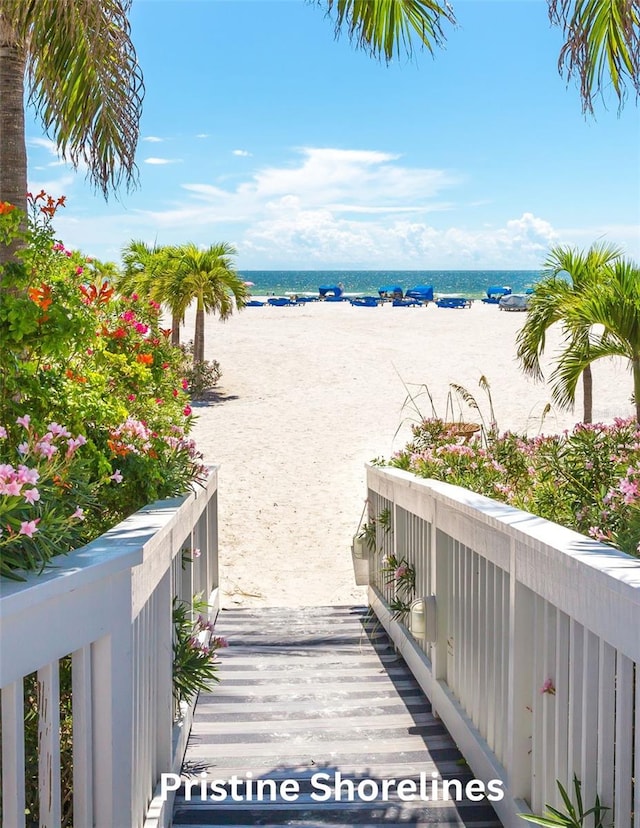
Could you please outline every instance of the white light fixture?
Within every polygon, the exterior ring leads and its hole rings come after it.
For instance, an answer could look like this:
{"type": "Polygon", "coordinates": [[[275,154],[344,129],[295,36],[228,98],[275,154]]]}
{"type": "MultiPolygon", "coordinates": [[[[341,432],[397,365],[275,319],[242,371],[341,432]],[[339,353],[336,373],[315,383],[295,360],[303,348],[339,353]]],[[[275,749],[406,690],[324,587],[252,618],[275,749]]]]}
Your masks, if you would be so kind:
{"type": "Polygon", "coordinates": [[[366,543],[366,539],[358,536],[354,536],[351,549],[355,583],[360,586],[364,586],[369,584],[369,558],[368,547],[366,543]]]}
{"type": "Polygon", "coordinates": [[[437,636],[436,595],[432,595],[415,600],[410,606],[409,629],[414,637],[421,639],[425,642],[436,642],[437,636]]]}
{"type": "Polygon", "coordinates": [[[363,558],[368,558],[368,551],[366,542],[364,537],[363,537],[357,535],[353,537],[352,547],[352,551],[354,558],[362,559],[363,558]]]}

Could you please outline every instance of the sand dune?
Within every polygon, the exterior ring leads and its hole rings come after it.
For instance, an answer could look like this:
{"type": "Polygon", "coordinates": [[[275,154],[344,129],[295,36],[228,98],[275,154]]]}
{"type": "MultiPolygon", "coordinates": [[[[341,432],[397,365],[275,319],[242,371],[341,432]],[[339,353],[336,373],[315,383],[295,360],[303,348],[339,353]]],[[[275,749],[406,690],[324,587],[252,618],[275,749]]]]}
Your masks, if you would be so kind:
{"type": "MultiPolygon", "coordinates": [[[[364,464],[376,456],[388,456],[406,441],[411,421],[418,417],[413,405],[405,405],[408,388],[422,413],[430,416],[431,406],[423,387],[428,386],[438,414],[444,417],[450,382],[459,383],[475,393],[487,418],[489,409],[478,382],[484,374],[490,385],[499,428],[538,433],[541,415],[550,395],[547,388],[522,376],[515,359],[515,337],[525,318],[523,314],[501,312],[495,307],[475,303],[469,311],[428,308],[353,308],[347,303],[314,303],[299,307],[247,308],[224,323],[209,316],[206,327],[206,357],[220,361],[223,373],[215,400],[195,406],[199,417],[194,435],[207,460],[220,465],[220,551],[223,606],[292,606],[340,604],[363,600],[364,591],[353,583],[349,549],[365,500],[364,464]]],[[[594,366],[594,419],[606,421],[632,414],[630,376],[623,363],[605,362],[594,366]]],[[[581,414],[580,399],[574,413],[554,411],[545,419],[543,431],[552,432],[571,427],[581,414]]],[[[560,344],[559,332],[552,330],[546,353],[553,354],[560,344]]],[[[182,338],[192,336],[193,316],[188,316],[182,338]]],[[[477,414],[466,411],[465,420],[477,419],[477,414]]]]}

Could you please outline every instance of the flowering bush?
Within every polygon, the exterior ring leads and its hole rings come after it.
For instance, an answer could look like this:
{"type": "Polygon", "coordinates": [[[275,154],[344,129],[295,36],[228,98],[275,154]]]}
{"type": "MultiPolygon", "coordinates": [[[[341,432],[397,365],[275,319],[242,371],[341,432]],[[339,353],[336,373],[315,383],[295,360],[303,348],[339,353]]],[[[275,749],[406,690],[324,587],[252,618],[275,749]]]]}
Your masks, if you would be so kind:
{"type": "MultiPolygon", "coordinates": [[[[17,424],[23,431],[22,440],[17,447],[13,464],[4,462],[0,465],[0,575],[13,578],[19,577],[15,570],[41,570],[52,556],[80,546],[87,537],[84,519],[85,510],[94,506],[92,490],[84,462],[77,451],[87,442],[83,436],[73,437],[67,429],[52,421],[44,433],[38,434],[31,426],[29,414],[17,419],[17,424]]],[[[5,427],[0,427],[0,455],[5,459],[8,453],[1,448],[9,440],[5,427]]]]}
{"type": "Polygon", "coordinates": [[[390,465],[410,471],[422,477],[439,479],[462,486],[576,530],[635,555],[640,554],[640,425],[633,419],[616,419],[613,424],[580,424],[560,435],[529,437],[493,430],[468,443],[461,443],[443,421],[433,417],[413,426],[411,442],[390,460],[390,465]]]}
{"type": "MultiPolygon", "coordinates": [[[[3,268],[0,308],[0,429],[0,463],[5,471],[2,484],[10,489],[0,496],[2,575],[19,568],[40,568],[54,552],[63,552],[97,535],[148,502],[182,493],[203,476],[202,460],[188,434],[193,422],[182,352],[169,342],[170,331],[161,329],[159,304],[132,296],[118,296],[96,262],[68,249],[55,236],[52,224],[56,211],[64,207],[64,197],[55,200],[43,192],[29,196],[28,228],[15,261],[3,268]],[[26,485],[14,492],[27,472],[20,469],[20,457],[26,467],[37,470],[39,500],[26,485]],[[63,441],[80,441],[82,462],[62,451],[63,441]],[[30,463],[21,451],[27,428],[30,463]],[[51,431],[59,422],[65,434],[51,431]],[[71,517],[78,506],[83,519],[71,517]]],[[[0,213],[0,242],[7,243],[20,235],[19,210],[5,208],[0,213]]]]}
{"type": "Polygon", "coordinates": [[[386,578],[385,584],[393,586],[394,594],[389,606],[396,620],[404,620],[411,609],[411,604],[415,594],[415,570],[404,557],[399,560],[396,555],[391,554],[384,557],[382,561],[382,573],[386,578]]]}
{"type": "Polygon", "coordinates": [[[198,616],[192,621],[191,605],[174,600],[173,614],[174,634],[173,657],[173,694],[177,709],[182,702],[190,703],[200,690],[209,690],[212,682],[218,682],[217,671],[218,667],[217,650],[228,646],[226,639],[213,635],[215,625],[203,614],[206,610],[206,602],[194,598],[193,607],[198,616]]]}

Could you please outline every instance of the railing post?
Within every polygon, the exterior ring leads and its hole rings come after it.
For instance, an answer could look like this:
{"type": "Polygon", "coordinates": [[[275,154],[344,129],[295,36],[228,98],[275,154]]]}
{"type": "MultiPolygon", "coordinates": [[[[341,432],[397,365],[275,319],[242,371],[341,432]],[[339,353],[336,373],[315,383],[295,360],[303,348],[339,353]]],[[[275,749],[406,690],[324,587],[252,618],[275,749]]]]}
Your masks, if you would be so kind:
{"type": "Polygon", "coordinates": [[[112,596],[113,625],[110,633],[92,644],[93,704],[92,708],[94,760],[94,810],[95,828],[112,828],[129,825],[133,811],[132,781],[133,727],[133,688],[131,594],[131,571],[127,570],[114,579],[112,596]]]}
{"type": "Polygon", "coordinates": [[[511,540],[510,570],[508,669],[508,699],[506,729],[506,745],[508,780],[510,792],[513,798],[530,800],[531,790],[531,754],[533,691],[534,603],[533,593],[517,581],[515,540],[511,540]]]}

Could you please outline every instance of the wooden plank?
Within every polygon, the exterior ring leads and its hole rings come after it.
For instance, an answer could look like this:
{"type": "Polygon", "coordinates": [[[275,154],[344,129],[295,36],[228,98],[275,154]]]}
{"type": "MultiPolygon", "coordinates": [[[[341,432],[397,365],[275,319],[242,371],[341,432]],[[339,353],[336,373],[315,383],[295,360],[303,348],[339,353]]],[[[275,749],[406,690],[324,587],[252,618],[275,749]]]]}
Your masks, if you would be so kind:
{"type": "MultiPolygon", "coordinates": [[[[198,798],[188,802],[178,790],[174,810],[174,825],[253,824],[340,825],[389,823],[390,816],[417,825],[434,821],[441,825],[499,828],[500,824],[488,802],[403,802],[399,800],[318,803],[309,796],[313,773],[340,771],[344,777],[358,779],[418,778],[421,772],[452,780],[470,780],[471,772],[402,659],[395,655],[386,634],[377,631],[374,639],[365,633],[366,615],[362,612],[354,623],[352,610],[330,610],[329,624],[318,609],[301,622],[299,610],[235,610],[227,628],[225,613],[218,620],[218,631],[231,640],[220,665],[221,684],[199,698],[183,769],[184,780],[204,772],[207,780],[238,778],[296,779],[302,787],[297,803],[204,803],[198,798]]],[[[419,536],[423,528],[409,524],[406,531],[419,536]]]]}

